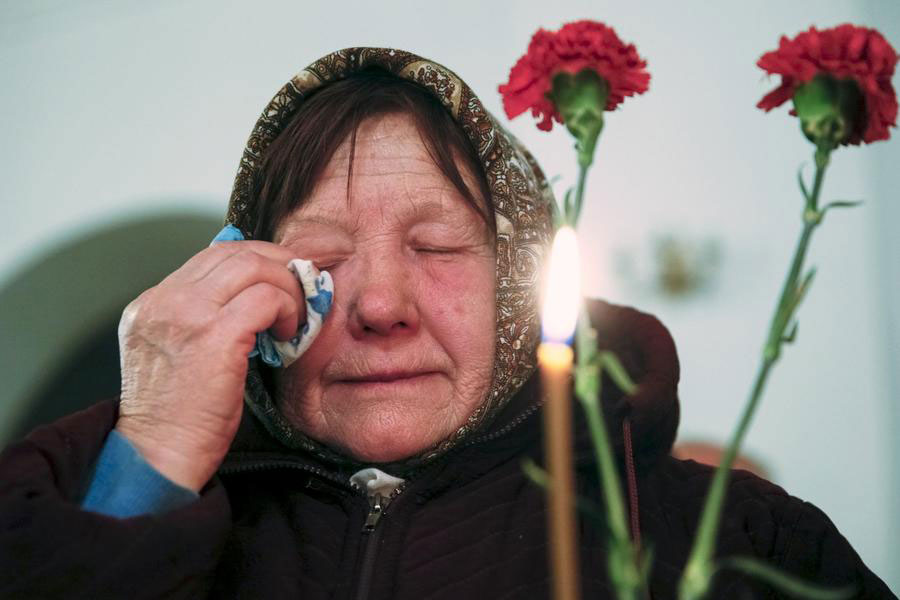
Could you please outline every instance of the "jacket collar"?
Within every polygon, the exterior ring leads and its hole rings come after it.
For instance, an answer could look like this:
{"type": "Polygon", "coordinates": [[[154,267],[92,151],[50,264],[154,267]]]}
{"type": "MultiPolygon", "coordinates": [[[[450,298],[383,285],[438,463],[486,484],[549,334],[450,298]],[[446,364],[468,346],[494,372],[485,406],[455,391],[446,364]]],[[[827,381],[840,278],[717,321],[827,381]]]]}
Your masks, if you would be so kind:
{"type": "MultiPolygon", "coordinates": [[[[642,469],[649,468],[670,451],[676,433],[679,417],[677,390],[679,367],[674,341],[665,326],[653,316],[630,308],[596,300],[589,302],[589,314],[598,334],[599,348],[614,351],[639,387],[637,393],[630,397],[623,394],[607,375],[603,375],[601,399],[611,439],[619,456],[624,457],[623,422],[627,418],[631,425],[635,463],[642,469]]],[[[538,372],[528,380],[488,428],[468,439],[439,460],[441,476],[448,484],[459,479],[475,477],[522,452],[540,448],[541,429],[540,408],[542,401],[540,377],[538,372]]],[[[297,465],[338,482],[347,480],[350,474],[367,465],[351,461],[331,462],[311,453],[289,448],[274,438],[251,411],[245,410],[239,429],[222,468],[227,471],[264,463],[297,465]]],[[[585,465],[593,462],[593,445],[580,406],[575,406],[574,441],[576,462],[585,465]]]]}

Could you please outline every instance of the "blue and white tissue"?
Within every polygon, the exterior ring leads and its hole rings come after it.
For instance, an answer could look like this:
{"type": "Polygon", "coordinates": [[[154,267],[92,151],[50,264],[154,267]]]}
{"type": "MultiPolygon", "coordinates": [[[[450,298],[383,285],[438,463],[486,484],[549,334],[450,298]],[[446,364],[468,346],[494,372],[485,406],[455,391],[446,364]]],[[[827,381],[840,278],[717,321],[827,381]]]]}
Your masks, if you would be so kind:
{"type": "MultiPolygon", "coordinates": [[[[273,367],[287,367],[299,358],[309,347],[321,331],[322,325],[332,306],[334,286],[330,273],[326,271],[319,272],[310,260],[294,259],[286,266],[297,278],[305,295],[306,313],[306,320],[299,328],[294,337],[286,341],[275,340],[267,331],[258,332],[255,348],[247,357],[260,356],[262,361],[273,367]]],[[[213,242],[226,241],[241,241],[245,239],[239,229],[232,225],[227,225],[214,237],[213,242]]]]}

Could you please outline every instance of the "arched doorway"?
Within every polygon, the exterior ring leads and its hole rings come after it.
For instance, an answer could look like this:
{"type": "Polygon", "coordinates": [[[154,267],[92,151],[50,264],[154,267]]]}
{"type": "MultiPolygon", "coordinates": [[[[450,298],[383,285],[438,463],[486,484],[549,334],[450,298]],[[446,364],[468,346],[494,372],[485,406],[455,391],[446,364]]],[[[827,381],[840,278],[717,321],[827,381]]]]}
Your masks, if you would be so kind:
{"type": "Polygon", "coordinates": [[[0,446],[22,435],[37,425],[51,421],[118,393],[119,377],[118,350],[116,332],[119,318],[124,306],[143,291],[157,283],[207,244],[221,226],[221,218],[215,215],[191,213],[171,213],[140,218],[101,228],[88,235],[59,247],[28,264],[0,288],[0,330],[4,334],[0,346],[0,381],[4,382],[0,396],[0,446]]]}

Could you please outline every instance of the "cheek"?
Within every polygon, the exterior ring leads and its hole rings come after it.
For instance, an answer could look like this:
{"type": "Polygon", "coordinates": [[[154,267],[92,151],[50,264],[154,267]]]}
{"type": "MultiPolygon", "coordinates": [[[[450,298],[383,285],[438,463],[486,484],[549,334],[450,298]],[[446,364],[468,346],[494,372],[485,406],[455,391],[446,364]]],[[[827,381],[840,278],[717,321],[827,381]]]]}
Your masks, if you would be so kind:
{"type": "Polygon", "coordinates": [[[480,360],[493,353],[496,322],[495,266],[493,260],[483,259],[467,264],[436,266],[422,284],[422,308],[427,320],[432,321],[435,334],[446,347],[477,355],[480,360]]]}
{"type": "Polygon", "coordinates": [[[316,391],[320,388],[319,377],[328,363],[333,359],[339,336],[342,311],[336,301],[331,311],[325,320],[318,336],[302,356],[294,363],[284,370],[283,376],[291,391],[292,396],[310,400],[320,393],[316,391]]]}
{"type": "Polygon", "coordinates": [[[322,369],[332,360],[336,352],[336,345],[346,327],[346,313],[342,304],[337,300],[339,292],[336,284],[335,289],[335,300],[331,310],[324,320],[319,334],[301,358],[297,361],[298,366],[316,373],[321,373],[322,369]]]}

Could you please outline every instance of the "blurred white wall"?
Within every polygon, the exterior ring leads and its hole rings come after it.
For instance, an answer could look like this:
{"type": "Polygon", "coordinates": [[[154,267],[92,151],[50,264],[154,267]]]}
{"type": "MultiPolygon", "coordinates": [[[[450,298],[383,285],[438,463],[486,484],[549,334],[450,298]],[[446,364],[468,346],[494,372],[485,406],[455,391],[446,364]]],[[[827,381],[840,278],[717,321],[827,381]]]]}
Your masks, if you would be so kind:
{"type": "MultiPolygon", "coordinates": [[[[547,2],[258,2],[229,6],[219,2],[47,1],[0,3],[0,126],[4,231],[0,239],[0,286],[30,260],[67,239],[138,214],[176,208],[158,198],[179,198],[180,209],[223,212],[243,145],[258,114],[274,92],[296,71],[326,52],[350,45],[384,45],[407,49],[443,63],[464,77],[496,115],[501,113],[497,88],[537,27],[555,28],[572,19],[594,18],[614,26],[623,39],[637,44],[653,75],[650,91],[609,116],[589,183],[589,198],[582,226],[589,292],[655,313],[674,333],[682,363],[682,436],[722,440],[732,428],[755,373],[764,332],[800,228],[796,169],[813,151],[784,109],[766,115],[753,106],[773,85],[754,64],[761,53],[777,46],[779,35],[848,21],[882,28],[895,47],[900,46],[900,2],[889,0],[711,3],[698,1],[629,3],[606,0],[547,2]],[[611,256],[622,249],[645,250],[649,234],[660,229],[723,239],[723,270],[712,295],[678,303],[633,292],[614,277],[611,256]]],[[[823,198],[867,200],[864,208],[830,214],[814,238],[809,260],[820,267],[813,289],[801,309],[798,344],[787,349],[772,378],[746,447],[787,490],[822,507],[870,565],[895,590],[900,589],[900,510],[898,360],[900,333],[900,253],[892,225],[899,221],[900,139],[868,148],[843,150],[834,155],[823,198]]],[[[569,138],[562,130],[541,134],[526,116],[509,126],[536,154],[548,175],[560,175],[559,190],[572,183],[575,173],[569,138]]]]}

